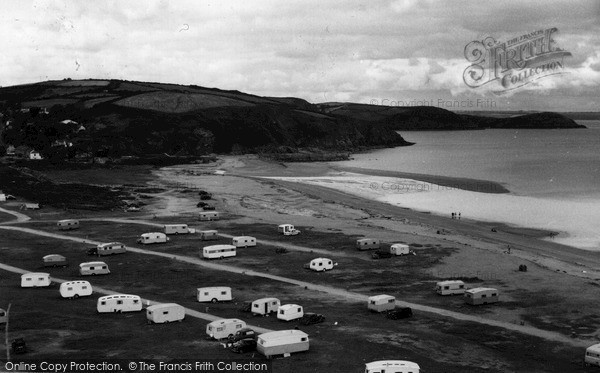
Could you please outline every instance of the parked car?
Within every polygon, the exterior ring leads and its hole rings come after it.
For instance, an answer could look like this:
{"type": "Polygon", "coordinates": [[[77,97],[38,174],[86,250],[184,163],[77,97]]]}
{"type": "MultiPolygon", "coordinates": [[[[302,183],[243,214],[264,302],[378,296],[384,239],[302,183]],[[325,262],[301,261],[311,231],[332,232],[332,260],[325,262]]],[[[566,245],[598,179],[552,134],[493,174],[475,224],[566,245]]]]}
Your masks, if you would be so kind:
{"type": "Polygon", "coordinates": [[[88,248],[86,252],[87,255],[90,256],[94,255],[98,255],[98,251],[97,247],[90,247],[92,248],[88,248]]]}
{"type": "Polygon", "coordinates": [[[206,207],[207,205],[208,207],[208,203],[200,201],[200,202],[197,203],[197,207],[202,208],[206,207]]]}
{"type": "Polygon", "coordinates": [[[229,343],[234,343],[241,340],[245,339],[254,338],[258,335],[256,333],[253,329],[249,328],[243,328],[239,330],[235,333],[235,334],[227,338],[229,343]]]}
{"type": "Polygon", "coordinates": [[[325,317],[321,314],[315,313],[305,313],[304,315],[299,321],[301,325],[311,325],[324,322],[325,321],[325,317]]]}
{"type": "Polygon", "coordinates": [[[214,211],[215,209],[215,207],[210,205],[207,205],[203,207],[203,210],[206,211],[214,211]]]}
{"type": "Polygon", "coordinates": [[[17,338],[12,341],[12,349],[13,353],[18,354],[26,353],[27,351],[27,347],[25,342],[23,338],[17,338]]]}
{"type": "Polygon", "coordinates": [[[243,339],[236,342],[230,347],[230,350],[236,353],[240,353],[251,352],[256,350],[257,341],[253,338],[246,338],[248,339],[243,339]]]}
{"type": "Polygon", "coordinates": [[[386,316],[388,318],[394,320],[408,318],[413,316],[412,309],[409,307],[405,307],[403,308],[398,308],[393,310],[387,311],[386,316]]]}
{"type": "Polygon", "coordinates": [[[392,256],[393,255],[389,252],[381,250],[377,250],[371,254],[371,257],[374,259],[391,258],[392,256]]]}

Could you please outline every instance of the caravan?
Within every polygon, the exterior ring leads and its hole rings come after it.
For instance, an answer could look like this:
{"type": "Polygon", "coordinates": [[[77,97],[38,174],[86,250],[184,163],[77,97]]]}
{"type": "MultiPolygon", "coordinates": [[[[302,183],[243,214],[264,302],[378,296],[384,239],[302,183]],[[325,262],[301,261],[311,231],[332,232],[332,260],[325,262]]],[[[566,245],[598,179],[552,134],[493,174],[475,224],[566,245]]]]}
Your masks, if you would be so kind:
{"type": "Polygon", "coordinates": [[[280,304],[280,300],[276,298],[270,297],[268,298],[264,298],[258,299],[252,302],[251,307],[251,312],[254,314],[267,315],[270,313],[278,311],[280,304]]]}
{"type": "Polygon", "coordinates": [[[0,324],[6,323],[8,318],[7,311],[4,311],[6,310],[0,308],[0,324]]]}
{"type": "Polygon", "coordinates": [[[365,373],[420,373],[420,366],[414,362],[399,360],[386,360],[384,361],[377,361],[366,363],[365,368],[365,373]]]}
{"type": "Polygon", "coordinates": [[[173,303],[167,303],[163,304],[158,304],[147,307],[146,311],[146,315],[148,324],[155,323],[167,323],[176,321],[181,322],[185,317],[185,308],[179,304],[173,303]]]}
{"type": "Polygon", "coordinates": [[[165,233],[157,232],[153,232],[149,233],[145,233],[140,236],[137,240],[137,242],[146,245],[144,244],[161,243],[165,243],[169,241],[169,239],[166,235],[165,233]]]}
{"type": "Polygon", "coordinates": [[[392,244],[390,247],[390,253],[394,255],[408,255],[410,252],[409,246],[405,244],[397,243],[396,244],[392,244]]]}
{"type": "Polygon", "coordinates": [[[206,330],[206,334],[211,338],[217,339],[230,338],[234,336],[236,332],[242,329],[247,327],[246,323],[239,319],[221,319],[212,322],[207,325],[206,330]]]}
{"type": "Polygon", "coordinates": [[[232,240],[232,245],[238,248],[242,247],[246,248],[248,247],[252,247],[256,246],[256,239],[255,237],[247,236],[239,236],[237,237],[233,237],[232,240]]]}
{"type": "Polygon", "coordinates": [[[79,227],[79,221],[74,219],[64,219],[66,220],[61,220],[57,222],[57,226],[59,230],[69,230],[78,229],[79,227]]]}
{"type": "Polygon", "coordinates": [[[87,281],[70,281],[61,283],[60,288],[60,295],[64,298],[75,299],[82,296],[88,296],[92,295],[93,290],[91,284],[87,281]]]}
{"type": "Polygon", "coordinates": [[[51,282],[50,277],[48,273],[41,273],[34,272],[30,273],[26,273],[21,276],[21,287],[46,287],[50,286],[51,282]]]}
{"type": "Polygon", "coordinates": [[[300,233],[300,231],[296,229],[295,228],[293,225],[289,224],[283,224],[278,226],[278,232],[284,235],[296,235],[300,233]]]}
{"type": "Polygon", "coordinates": [[[356,245],[357,249],[362,251],[364,250],[379,249],[380,247],[380,239],[364,238],[363,239],[359,239],[356,241],[356,245]]]}
{"type": "Polygon", "coordinates": [[[279,307],[277,314],[277,318],[280,320],[289,321],[301,318],[304,316],[303,307],[295,304],[287,304],[279,307]]]}
{"type": "Polygon", "coordinates": [[[187,224],[167,224],[169,225],[164,225],[164,233],[168,235],[171,234],[188,234],[195,233],[195,229],[191,228],[189,228],[187,224]]]}
{"type": "Polygon", "coordinates": [[[466,290],[464,282],[459,280],[449,280],[445,281],[437,282],[436,287],[436,292],[440,295],[447,295],[464,294],[466,290]]]}
{"type": "Polygon", "coordinates": [[[315,271],[325,271],[333,269],[334,265],[333,261],[331,259],[325,258],[315,258],[308,263],[304,265],[304,268],[309,269],[315,271]]]}
{"type": "Polygon", "coordinates": [[[229,287],[203,287],[201,288],[197,288],[197,298],[198,302],[210,302],[215,303],[221,301],[231,301],[232,297],[231,288],[229,287]]]}
{"type": "Polygon", "coordinates": [[[219,213],[214,211],[203,211],[199,213],[199,220],[204,221],[205,221],[219,220],[219,213]]]}
{"type": "Polygon", "coordinates": [[[79,265],[80,269],[79,268],[80,275],[96,275],[109,274],[110,272],[106,263],[97,261],[95,262],[84,262],[79,265]]]}
{"type": "Polygon", "coordinates": [[[395,303],[396,299],[392,296],[383,294],[384,295],[380,295],[372,296],[368,298],[368,310],[376,312],[382,312],[392,310],[394,310],[396,305],[395,303]]]}
{"type": "Polygon", "coordinates": [[[586,365],[593,365],[600,366],[600,343],[591,346],[586,349],[585,358],[584,360],[586,365]]]}
{"type": "Polygon", "coordinates": [[[126,253],[126,246],[119,242],[111,242],[109,243],[104,243],[100,244],[95,248],[88,250],[88,255],[106,256],[111,255],[126,253]]]}
{"type": "Polygon", "coordinates": [[[44,267],[63,267],[68,265],[66,258],[64,256],[57,254],[50,254],[43,257],[43,259],[44,267]]]}
{"type": "Polygon", "coordinates": [[[211,246],[207,246],[202,249],[202,254],[203,258],[210,259],[222,259],[226,257],[231,257],[236,256],[236,247],[232,245],[213,245],[211,246]]]}
{"type": "Polygon", "coordinates": [[[116,294],[114,295],[109,295],[98,298],[97,305],[97,312],[99,313],[116,312],[114,313],[129,312],[134,312],[142,310],[142,301],[140,297],[136,295],[122,294],[116,294]]]}
{"type": "Polygon", "coordinates": [[[481,287],[470,289],[465,291],[464,295],[465,303],[473,305],[478,305],[491,303],[495,303],[499,301],[499,291],[494,288],[488,288],[481,287]]]}
{"type": "Polygon", "coordinates": [[[284,330],[265,333],[258,335],[257,340],[257,351],[268,358],[277,355],[287,355],[296,352],[305,351],[309,351],[309,343],[308,334],[299,330],[294,329],[292,330],[284,330]]]}
{"type": "Polygon", "coordinates": [[[200,236],[200,240],[204,241],[213,240],[218,240],[219,238],[218,231],[216,230],[204,230],[206,231],[201,231],[199,232],[200,236]]]}

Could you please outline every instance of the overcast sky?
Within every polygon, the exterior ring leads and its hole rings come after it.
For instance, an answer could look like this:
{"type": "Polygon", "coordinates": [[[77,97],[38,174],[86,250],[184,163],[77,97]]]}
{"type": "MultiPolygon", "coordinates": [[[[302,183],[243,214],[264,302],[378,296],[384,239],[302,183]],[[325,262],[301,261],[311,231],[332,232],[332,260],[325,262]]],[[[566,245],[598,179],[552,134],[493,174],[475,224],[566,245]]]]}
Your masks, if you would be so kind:
{"type": "Polygon", "coordinates": [[[275,0],[249,1],[101,1],[33,1],[2,1],[0,17],[0,85],[5,86],[54,79],[108,78],[188,84],[238,90],[263,96],[296,96],[312,102],[341,101],[387,104],[427,100],[433,105],[455,109],[485,109],[510,110],[600,111],[600,0],[555,1],[475,1],[394,0],[346,1],[311,0],[294,2],[275,0]],[[564,59],[565,74],[549,76],[508,94],[493,94],[491,84],[473,90],[463,82],[463,72],[471,64],[465,59],[464,49],[469,42],[489,36],[501,42],[538,30],[554,27],[559,30],[553,35],[556,45],[573,55],[564,59]],[[472,102],[472,107],[460,108],[447,101],[472,102]]]}

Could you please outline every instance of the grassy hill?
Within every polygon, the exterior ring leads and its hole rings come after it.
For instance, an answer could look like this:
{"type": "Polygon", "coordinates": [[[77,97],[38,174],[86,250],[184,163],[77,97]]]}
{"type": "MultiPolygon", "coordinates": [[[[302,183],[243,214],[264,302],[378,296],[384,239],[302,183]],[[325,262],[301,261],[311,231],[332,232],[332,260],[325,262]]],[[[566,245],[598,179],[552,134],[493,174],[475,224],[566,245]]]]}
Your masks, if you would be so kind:
{"type": "Polygon", "coordinates": [[[388,125],[324,113],[317,106],[296,98],[279,98],[261,97],[239,92],[183,85],[106,80],[62,80],[0,88],[0,112],[13,123],[5,129],[2,137],[5,143],[34,147],[48,154],[52,142],[66,137],[73,142],[77,152],[111,156],[153,154],[201,155],[210,153],[249,152],[293,152],[297,149],[308,149],[355,151],[362,148],[410,145],[388,125]],[[75,132],[60,127],[59,123],[67,118],[85,127],[84,131],[75,132]],[[40,108],[46,108],[49,113],[45,114],[40,108]]]}

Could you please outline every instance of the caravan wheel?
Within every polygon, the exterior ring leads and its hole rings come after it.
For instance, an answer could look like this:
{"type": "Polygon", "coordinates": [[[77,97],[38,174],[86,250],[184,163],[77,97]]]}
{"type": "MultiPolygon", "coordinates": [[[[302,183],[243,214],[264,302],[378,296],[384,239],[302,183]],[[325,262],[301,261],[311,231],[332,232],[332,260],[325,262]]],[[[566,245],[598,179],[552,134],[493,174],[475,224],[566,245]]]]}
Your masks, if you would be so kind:
{"type": "Polygon", "coordinates": [[[79,296],[80,295],[76,294],[72,297],[75,299],[79,298],[79,296]]]}
{"type": "Polygon", "coordinates": [[[214,298],[210,301],[213,303],[217,303],[217,299],[215,298],[214,298]]]}
{"type": "Polygon", "coordinates": [[[233,334],[229,334],[228,337],[229,341],[230,340],[233,338],[233,334]]]}

